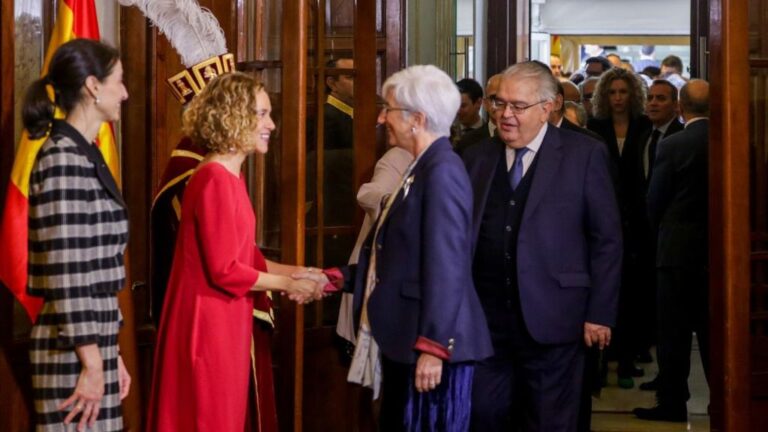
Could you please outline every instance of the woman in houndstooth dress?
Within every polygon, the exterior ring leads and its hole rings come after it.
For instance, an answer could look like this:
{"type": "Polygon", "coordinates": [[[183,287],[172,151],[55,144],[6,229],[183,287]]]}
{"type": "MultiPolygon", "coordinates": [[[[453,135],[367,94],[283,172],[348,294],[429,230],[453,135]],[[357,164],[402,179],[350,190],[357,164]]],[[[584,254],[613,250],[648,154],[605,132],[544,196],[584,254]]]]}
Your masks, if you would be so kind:
{"type": "Polygon", "coordinates": [[[47,76],[32,84],[26,95],[23,111],[24,126],[33,140],[50,133],[38,154],[30,177],[29,200],[29,264],[28,293],[44,298],[44,306],[32,331],[30,353],[37,431],[69,430],[114,431],[123,429],[120,400],[127,395],[130,380],[119,354],[117,339],[121,318],[116,295],[125,282],[124,253],[128,237],[127,210],[114,180],[94,142],[102,122],[119,120],[121,103],[128,97],[122,81],[122,68],[117,51],[96,41],[77,39],[60,46],[52,58],[47,76]],[[52,87],[55,95],[55,106],[63,110],[66,120],[53,120],[54,105],[48,99],[46,87],[52,87]]]}

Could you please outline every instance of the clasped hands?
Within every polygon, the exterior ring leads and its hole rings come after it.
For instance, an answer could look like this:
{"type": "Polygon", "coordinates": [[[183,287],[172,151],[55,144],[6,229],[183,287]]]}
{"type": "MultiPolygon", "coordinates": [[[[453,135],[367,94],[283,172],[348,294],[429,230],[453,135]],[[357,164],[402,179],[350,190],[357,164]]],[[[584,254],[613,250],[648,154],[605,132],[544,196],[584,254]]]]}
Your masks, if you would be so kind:
{"type": "Polygon", "coordinates": [[[319,300],[328,295],[324,290],[325,286],[330,282],[328,278],[319,268],[308,267],[290,275],[292,279],[285,293],[291,300],[295,301],[299,304],[306,304],[315,300],[319,300]]]}

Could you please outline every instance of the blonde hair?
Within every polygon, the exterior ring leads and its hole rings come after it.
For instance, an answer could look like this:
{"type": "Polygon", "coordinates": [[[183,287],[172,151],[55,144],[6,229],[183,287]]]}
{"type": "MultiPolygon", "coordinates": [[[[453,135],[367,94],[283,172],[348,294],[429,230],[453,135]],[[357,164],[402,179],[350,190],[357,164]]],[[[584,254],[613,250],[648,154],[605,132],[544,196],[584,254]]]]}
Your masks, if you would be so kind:
{"type": "Polygon", "coordinates": [[[210,152],[225,153],[237,150],[247,152],[254,148],[255,137],[253,133],[260,121],[256,102],[257,94],[265,88],[252,76],[239,72],[234,72],[219,76],[209,82],[203,91],[190,102],[182,118],[182,131],[198,145],[210,152]]]}

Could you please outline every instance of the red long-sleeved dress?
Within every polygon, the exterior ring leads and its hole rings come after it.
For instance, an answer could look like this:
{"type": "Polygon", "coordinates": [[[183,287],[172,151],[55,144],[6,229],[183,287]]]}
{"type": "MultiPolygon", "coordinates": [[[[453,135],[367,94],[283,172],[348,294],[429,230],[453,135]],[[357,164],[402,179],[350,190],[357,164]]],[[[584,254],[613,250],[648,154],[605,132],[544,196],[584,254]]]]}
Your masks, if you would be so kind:
{"type": "MultiPolygon", "coordinates": [[[[259,276],[259,271],[266,271],[266,263],[255,242],[255,218],[243,179],[234,175],[218,163],[212,162],[200,166],[189,182],[183,199],[181,221],[171,273],[158,332],[147,431],[243,431],[245,425],[248,400],[253,302],[263,302],[265,293],[251,291],[259,276]]],[[[273,393],[256,397],[274,399],[273,393]]],[[[269,349],[268,343],[254,349],[269,349]]]]}

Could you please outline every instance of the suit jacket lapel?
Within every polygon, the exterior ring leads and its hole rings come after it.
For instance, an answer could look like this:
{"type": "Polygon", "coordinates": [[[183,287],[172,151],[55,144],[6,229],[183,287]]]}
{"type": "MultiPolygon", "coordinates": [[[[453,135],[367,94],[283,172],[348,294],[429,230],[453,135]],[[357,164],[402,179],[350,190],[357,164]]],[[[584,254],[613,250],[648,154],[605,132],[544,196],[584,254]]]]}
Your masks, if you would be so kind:
{"type": "Polygon", "coordinates": [[[500,158],[504,153],[504,145],[497,136],[494,136],[491,142],[494,143],[493,150],[481,154],[470,175],[472,182],[474,204],[473,209],[473,219],[474,233],[473,238],[477,238],[479,231],[480,222],[484,211],[487,198],[494,176],[495,171],[500,158]]]}
{"type": "Polygon", "coordinates": [[[562,152],[562,143],[559,136],[557,127],[549,127],[539,150],[536,172],[532,180],[531,187],[521,223],[525,224],[527,220],[545,195],[550,184],[555,177],[559,170],[559,166],[563,157],[562,152]]]}
{"type": "Polygon", "coordinates": [[[395,212],[396,212],[403,202],[407,197],[405,191],[409,189],[413,189],[415,183],[421,181],[421,173],[425,164],[439,152],[447,150],[452,152],[450,141],[446,138],[442,137],[439,138],[427,148],[416,164],[413,169],[407,176],[404,184],[401,185],[394,200],[389,209],[387,217],[391,216],[395,212]]]}

